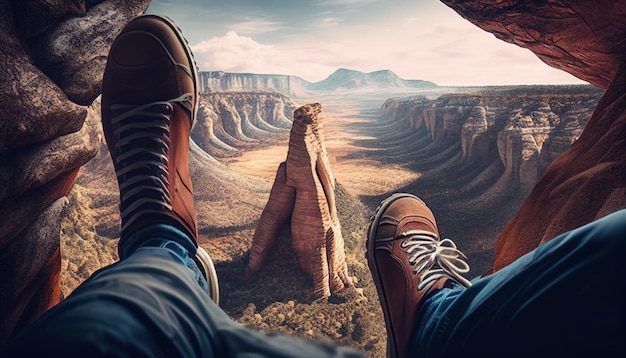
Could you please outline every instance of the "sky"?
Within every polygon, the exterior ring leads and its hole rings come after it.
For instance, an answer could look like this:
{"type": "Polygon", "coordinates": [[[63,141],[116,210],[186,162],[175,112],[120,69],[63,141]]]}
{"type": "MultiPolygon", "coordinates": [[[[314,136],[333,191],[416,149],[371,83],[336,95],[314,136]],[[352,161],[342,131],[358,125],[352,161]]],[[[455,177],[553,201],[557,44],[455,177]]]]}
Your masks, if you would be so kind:
{"type": "Polygon", "coordinates": [[[312,83],[322,80],[340,67],[366,72],[388,69],[405,79],[420,79],[434,82],[441,86],[469,86],[535,84],[572,84],[585,82],[563,71],[551,67],[541,61],[530,51],[497,39],[491,34],[480,29],[437,0],[153,0],[147,12],[166,15],[176,22],[189,42],[201,71],[215,71],[296,75],[312,83]]]}

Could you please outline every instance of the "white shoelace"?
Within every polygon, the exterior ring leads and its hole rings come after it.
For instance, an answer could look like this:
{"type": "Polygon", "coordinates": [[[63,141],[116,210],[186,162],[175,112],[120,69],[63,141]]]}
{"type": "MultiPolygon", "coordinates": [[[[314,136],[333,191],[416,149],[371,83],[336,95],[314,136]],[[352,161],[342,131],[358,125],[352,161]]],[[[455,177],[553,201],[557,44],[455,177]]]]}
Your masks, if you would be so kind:
{"type": "Polygon", "coordinates": [[[115,159],[122,203],[128,203],[121,213],[123,224],[122,231],[131,224],[140,216],[150,212],[160,213],[163,209],[172,211],[169,189],[168,176],[168,157],[170,142],[170,122],[173,111],[172,103],[188,101],[192,98],[191,94],[185,94],[180,97],[165,101],[154,102],[139,106],[135,105],[116,104],[111,106],[112,112],[116,114],[111,121],[117,141],[116,148],[121,152],[115,159]],[[141,142],[140,146],[131,146],[132,142],[141,142]]]}
{"type": "Polygon", "coordinates": [[[436,236],[429,232],[417,230],[413,230],[402,233],[401,237],[406,237],[401,243],[401,246],[409,256],[409,263],[415,266],[413,273],[416,274],[423,273],[422,277],[416,289],[421,290],[430,288],[433,284],[441,278],[446,277],[466,287],[471,286],[471,282],[463,277],[461,274],[469,272],[470,268],[466,261],[466,256],[458,249],[453,241],[447,238],[439,241],[436,236]]]}

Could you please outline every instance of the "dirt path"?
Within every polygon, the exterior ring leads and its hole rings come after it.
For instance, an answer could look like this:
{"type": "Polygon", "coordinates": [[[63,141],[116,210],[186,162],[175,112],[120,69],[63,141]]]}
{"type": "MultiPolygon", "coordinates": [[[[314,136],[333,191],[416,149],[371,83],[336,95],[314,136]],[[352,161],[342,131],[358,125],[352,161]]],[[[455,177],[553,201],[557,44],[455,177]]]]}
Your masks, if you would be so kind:
{"type": "MultiPolygon", "coordinates": [[[[365,124],[371,124],[378,120],[378,110],[382,103],[377,103],[327,99],[321,102],[323,106],[323,113],[325,142],[334,176],[351,194],[356,196],[367,195],[372,196],[381,195],[404,185],[418,178],[419,174],[396,164],[387,163],[374,159],[370,156],[361,155],[367,151],[374,151],[378,148],[363,148],[353,144],[358,140],[375,139],[375,133],[369,133],[361,127],[365,124]]],[[[273,181],[278,165],[287,157],[287,140],[283,143],[264,148],[247,151],[240,157],[232,159],[228,165],[233,171],[248,175],[258,176],[273,181]]]]}

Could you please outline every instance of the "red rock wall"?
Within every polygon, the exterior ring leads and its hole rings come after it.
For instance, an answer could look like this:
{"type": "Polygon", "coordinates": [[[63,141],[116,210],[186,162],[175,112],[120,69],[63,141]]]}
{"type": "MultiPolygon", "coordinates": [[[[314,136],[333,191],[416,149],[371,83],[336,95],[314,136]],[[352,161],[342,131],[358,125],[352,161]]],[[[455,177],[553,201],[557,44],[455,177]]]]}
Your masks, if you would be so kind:
{"type": "Polygon", "coordinates": [[[544,174],[537,183],[517,215],[505,227],[496,244],[494,270],[499,270],[520,256],[556,236],[626,207],[626,63],[622,68],[601,100],[578,141],[551,163],[544,174]]]}
{"type": "Polygon", "coordinates": [[[578,141],[551,164],[535,186],[517,215],[507,224],[496,244],[494,270],[498,270],[530,250],[558,235],[625,207],[626,203],[626,43],[626,2],[607,0],[589,1],[585,0],[532,1],[497,0],[440,0],[471,22],[503,40],[529,49],[551,66],[562,69],[599,87],[608,88],[578,141]]]}

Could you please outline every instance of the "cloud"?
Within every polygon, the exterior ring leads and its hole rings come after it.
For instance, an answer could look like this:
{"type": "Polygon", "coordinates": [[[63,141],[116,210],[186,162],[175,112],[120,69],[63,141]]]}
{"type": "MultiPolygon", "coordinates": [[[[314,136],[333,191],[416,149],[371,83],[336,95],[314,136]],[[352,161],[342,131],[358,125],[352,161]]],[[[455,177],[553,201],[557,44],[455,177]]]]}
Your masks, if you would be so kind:
{"type": "Polygon", "coordinates": [[[382,1],[380,0],[322,0],[324,1],[320,1],[317,5],[322,7],[327,6],[360,6],[378,2],[382,1]]]}
{"type": "Polygon", "coordinates": [[[237,29],[198,43],[192,47],[201,70],[212,71],[266,73],[295,75],[312,82],[322,80],[339,67],[349,68],[366,72],[388,68],[404,78],[429,80],[444,85],[530,84],[535,83],[581,83],[576,78],[564,72],[553,69],[542,63],[529,51],[496,39],[493,35],[478,28],[446,8],[444,12],[426,16],[409,12],[405,16],[387,17],[374,25],[368,22],[355,22],[343,16],[339,18],[328,12],[318,15],[315,20],[319,26],[308,26],[304,29],[289,28],[287,20],[283,22],[265,20],[260,17],[247,22],[248,16],[240,23],[229,22],[228,29],[237,29]]]}
{"type": "Polygon", "coordinates": [[[349,49],[343,44],[329,44],[321,48],[315,45],[307,45],[300,42],[281,47],[259,43],[250,37],[240,35],[233,31],[229,31],[223,36],[215,37],[191,46],[196,61],[201,71],[215,71],[296,75],[310,81],[317,81],[326,77],[337,68],[354,63],[349,49]]]}
{"type": "Polygon", "coordinates": [[[235,32],[239,34],[247,35],[251,35],[272,32],[281,30],[285,29],[284,23],[280,22],[259,19],[255,19],[228,25],[226,26],[231,29],[235,32]]]}
{"type": "Polygon", "coordinates": [[[326,17],[318,20],[318,22],[314,24],[317,27],[331,27],[337,25],[343,21],[343,19],[334,17],[326,17]]]}
{"type": "Polygon", "coordinates": [[[413,1],[363,0],[259,1],[153,0],[151,7],[155,12],[166,13],[180,23],[191,43],[201,69],[241,72],[292,74],[313,82],[322,80],[340,66],[366,72],[387,68],[405,78],[429,80],[444,85],[522,84],[531,83],[580,83],[580,81],[562,71],[555,70],[542,63],[529,51],[501,41],[462,18],[454,11],[437,0],[413,1]]]}
{"type": "Polygon", "coordinates": [[[201,70],[218,70],[230,72],[250,72],[265,73],[272,68],[271,63],[274,58],[278,56],[278,52],[273,46],[260,44],[249,37],[241,36],[233,31],[229,31],[224,36],[212,38],[191,46],[192,50],[201,70]]]}

